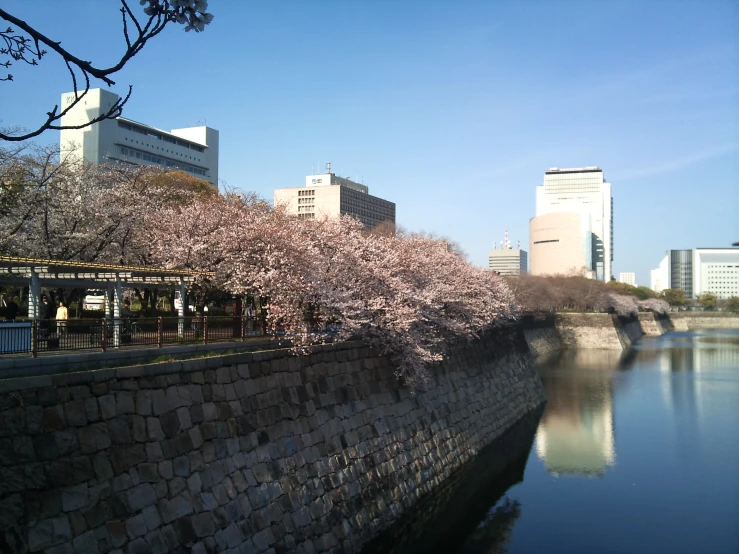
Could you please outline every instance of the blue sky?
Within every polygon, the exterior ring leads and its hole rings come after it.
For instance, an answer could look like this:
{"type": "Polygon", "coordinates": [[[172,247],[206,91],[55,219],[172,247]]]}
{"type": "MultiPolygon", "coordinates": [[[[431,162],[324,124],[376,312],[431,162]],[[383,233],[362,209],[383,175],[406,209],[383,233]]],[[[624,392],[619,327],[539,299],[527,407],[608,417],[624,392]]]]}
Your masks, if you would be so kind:
{"type": "MultiPolygon", "coordinates": [[[[211,0],[209,9],[216,17],[206,32],[195,35],[172,25],[117,74],[115,92],[135,88],[123,115],[167,130],[204,122],[220,131],[220,176],[229,186],[253,191],[271,200],[274,187],[301,186],[312,167],[330,161],[335,172],[365,182],[373,194],[396,202],[398,223],[408,229],[432,232],[459,241],[475,265],[487,265],[487,251],[509,231],[513,244],[528,245],[528,221],[535,213],[535,192],[547,167],[601,166],[614,189],[614,272],[636,271],[638,283],[649,285],[649,270],[657,266],[666,249],[729,245],[739,237],[739,3],[731,0],[607,2],[603,1],[379,1],[244,2],[211,0]]],[[[116,2],[93,0],[50,1],[4,0],[4,8],[98,65],[114,61],[123,44],[116,2]]],[[[38,68],[14,67],[15,83],[0,83],[0,124],[31,127],[71,88],[63,66],[50,54],[38,68]]],[[[48,132],[39,142],[58,142],[58,132],[48,132]]]]}

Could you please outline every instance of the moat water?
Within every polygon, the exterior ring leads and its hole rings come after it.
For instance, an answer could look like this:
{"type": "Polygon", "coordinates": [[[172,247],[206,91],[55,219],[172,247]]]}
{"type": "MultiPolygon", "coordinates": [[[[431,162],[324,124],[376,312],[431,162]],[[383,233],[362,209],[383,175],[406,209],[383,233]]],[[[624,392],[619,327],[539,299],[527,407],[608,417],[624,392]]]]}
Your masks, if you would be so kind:
{"type": "Polygon", "coordinates": [[[671,333],[658,338],[645,338],[627,352],[581,351],[566,353],[541,363],[539,369],[549,400],[542,413],[534,414],[489,448],[442,491],[420,503],[417,511],[368,547],[367,552],[488,554],[503,553],[739,553],[739,331],[725,330],[690,333],[671,333]]]}

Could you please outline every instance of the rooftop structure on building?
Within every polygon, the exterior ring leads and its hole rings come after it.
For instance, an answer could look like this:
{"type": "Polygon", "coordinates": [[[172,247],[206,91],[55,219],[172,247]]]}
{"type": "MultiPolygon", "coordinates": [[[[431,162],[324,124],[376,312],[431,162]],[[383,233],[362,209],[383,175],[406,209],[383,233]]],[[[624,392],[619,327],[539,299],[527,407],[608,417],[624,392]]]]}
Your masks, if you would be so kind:
{"type": "MultiPolygon", "coordinates": [[[[219,131],[206,126],[186,127],[167,131],[123,117],[106,119],[94,124],[77,129],[65,129],[61,131],[60,143],[61,151],[78,159],[95,164],[114,162],[156,166],[170,170],[182,170],[217,187],[218,183],[219,131]]],[[[107,112],[119,99],[118,94],[102,89],[91,89],[80,102],[61,119],[62,126],[80,126],[107,112]]],[[[63,93],[62,106],[68,105],[74,97],[75,93],[63,93]]]]}
{"type": "Polygon", "coordinates": [[[651,288],[658,292],[665,289],[680,289],[685,291],[687,298],[695,298],[701,294],[707,292],[713,293],[720,299],[726,299],[739,295],[739,248],[699,248],[683,250],[668,250],[660,263],[659,267],[651,271],[651,288]]]}
{"type": "Polygon", "coordinates": [[[278,188],[274,190],[274,203],[285,207],[289,212],[302,218],[313,219],[319,217],[336,217],[342,215],[350,215],[356,217],[368,228],[372,228],[383,222],[395,223],[396,213],[395,203],[369,194],[367,186],[337,175],[331,172],[331,164],[327,162],[326,173],[305,176],[305,187],[278,188]]]}
{"type": "Polygon", "coordinates": [[[495,248],[489,251],[489,270],[493,271],[501,275],[518,275],[528,273],[528,253],[520,248],[520,242],[518,248],[512,249],[507,230],[505,232],[505,240],[501,242],[501,249],[495,248]]]}
{"type": "MultiPolygon", "coordinates": [[[[613,249],[613,207],[610,183],[606,182],[602,169],[594,166],[580,168],[551,168],[546,170],[543,185],[538,187],[536,193],[536,217],[556,213],[581,214],[581,222],[589,223],[581,227],[584,234],[582,241],[589,243],[590,254],[586,256],[589,260],[587,270],[592,270],[598,280],[609,281],[612,275],[613,249]]],[[[536,261],[537,253],[531,247],[532,270],[536,264],[538,272],[550,274],[557,273],[562,265],[546,252],[547,248],[543,246],[537,250],[549,260],[556,263],[557,267],[545,267],[545,260],[540,263],[536,261]]],[[[540,232],[546,230],[539,227],[540,232]]]]}

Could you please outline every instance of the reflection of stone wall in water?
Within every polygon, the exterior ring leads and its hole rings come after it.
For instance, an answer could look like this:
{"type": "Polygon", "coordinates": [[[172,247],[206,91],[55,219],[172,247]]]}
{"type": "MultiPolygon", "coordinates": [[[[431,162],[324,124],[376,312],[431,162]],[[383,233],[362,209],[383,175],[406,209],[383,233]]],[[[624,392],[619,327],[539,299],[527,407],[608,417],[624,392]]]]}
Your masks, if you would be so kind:
{"type": "Polygon", "coordinates": [[[567,353],[555,362],[542,369],[541,376],[548,398],[548,402],[537,432],[536,443],[537,453],[551,473],[563,474],[602,475],[607,467],[615,462],[612,375],[612,371],[599,371],[598,367],[612,369],[618,366],[619,357],[608,351],[583,351],[567,353]],[[582,367],[583,371],[570,371],[577,367],[582,367]],[[558,372],[557,368],[570,369],[558,372]]]}
{"type": "Polygon", "coordinates": [[[535,410],[520,420],[502,436],[489,445],[472,461],[464,466],[435,491],[417,504],[414,510],[365,547],[362,554],[425,554],[431,552],[498,552],[497,547],[504,545],[508,538],[508,534],[520,513],[520,505],[506,501],[496,506],[508,489],[523,480],[525,468],[542,410],[535,410]]]}

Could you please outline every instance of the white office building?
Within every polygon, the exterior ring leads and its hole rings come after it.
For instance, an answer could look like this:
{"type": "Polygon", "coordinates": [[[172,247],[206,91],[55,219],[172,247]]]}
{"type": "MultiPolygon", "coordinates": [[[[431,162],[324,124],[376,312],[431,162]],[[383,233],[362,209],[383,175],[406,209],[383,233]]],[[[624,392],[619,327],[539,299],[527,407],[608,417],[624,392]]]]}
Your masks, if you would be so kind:
{"type": "MultiPolygon", "coordinates": [[[[602,169],[594,167],[563,169],[553,168],[546,170],[543,185],[538,187],[536,193],[536,215],[541,216],[554,213],[578,213],[582,215],[581,220],[589,222],[590,234],[584,238],[591,243],[590,268],[598,280],[609,281],[612,275],[613,249],[613,207],[611,189],[611,184],[605,181],[602,169]]],[[[532,250],[532,268],[536,261],[536,253],[532,250]]],[[[541,268],[544,273],[553,273],[541,268]]]]}
{"type": "Polygon", "coordinates": [[[489,250],[489,269],[501,275],[518,275],[527,273],[528,269],[528,255],[526,251],[519,248],[502,248],[489,250]]]}
{"type": "MultiPolygon", "coordinates": [[[[214,186],[218,187],[218,163],[219,131],[206,126],[189,127],[166,131],[122,117],[113,119],[107,119],[81,129],[65,129],[61,131],[60,146],[63,154],[70,154],[78,159],[95,164],[118,162],[157,166],[172,170],[182,170],[198,178],[208,181],[214,186]]],[[[101,89],[90,89],[81,102],[60,120],[63,126],[81,126],[106,112],[120,99],[115,93],[101,89]]],[[[63,93],[62,107],[74,100],[74,93],[63,93]]]]}
{"type": "Polygon", "coordinates": [[[637,286],[636,283],[635,272],[620,272],[618,281],[635,287],[637,286]]]}
{"type": "Polygon", "coordinates": [[[651,279],[652,289],[658,292],[667,288],[684,290],[687,298],[695,298],[702,293],[707,292],[714,293],[720,299],[727,299],[733,296],[739,296],[739,248],[698,248],[685,250],[668,250],[660,263],[659,267],[651,271],[651,279]]]}
{"type": "Polygon", "coordinates": [[[668,265],[668,256],[665,257],[657,268],[650,271],[650,288],[654,291],[658,293],[665,289],[669,288],[668,265]]]}
{"type": "Polygon", "coordinates": [[[307,176],[304,187],[281,188],[274,190],[274,206],[283,206],[288,212],[303,218],[313,219],[317,217],[334,217],[347,214],[356,217],[368,228],[372,228],[383,222],[395,223],[396,211],[395,203],[370,195],[366,186],[338,176],[331,172],[330,164],[327,164],[327,170],[325,174],[307,176]]]}

